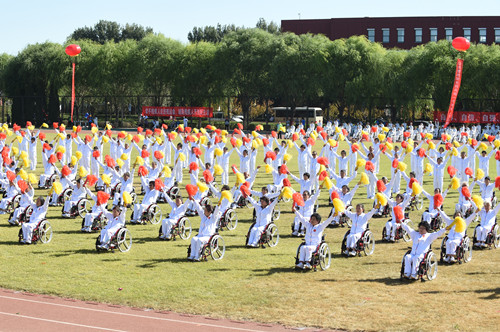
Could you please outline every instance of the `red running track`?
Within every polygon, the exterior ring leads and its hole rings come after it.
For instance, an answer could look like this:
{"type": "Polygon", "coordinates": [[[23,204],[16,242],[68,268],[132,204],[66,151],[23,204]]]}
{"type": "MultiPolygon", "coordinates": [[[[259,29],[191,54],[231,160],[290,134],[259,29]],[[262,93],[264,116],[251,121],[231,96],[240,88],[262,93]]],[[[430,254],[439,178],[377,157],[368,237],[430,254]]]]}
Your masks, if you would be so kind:
{"type": "Polygon", "coordinates": [[[188,315],[165,311],[154,311],[150,309],[144,309],[82,301],[42,295],[0,289],[0,331],[101,331],[202,331],[206,332],[217,331],[279,331],[302,330],[311,331],[315,329],[287,328],[279,325],[261,324],[254,322],[235,321],[192,315],[188,315]]]}

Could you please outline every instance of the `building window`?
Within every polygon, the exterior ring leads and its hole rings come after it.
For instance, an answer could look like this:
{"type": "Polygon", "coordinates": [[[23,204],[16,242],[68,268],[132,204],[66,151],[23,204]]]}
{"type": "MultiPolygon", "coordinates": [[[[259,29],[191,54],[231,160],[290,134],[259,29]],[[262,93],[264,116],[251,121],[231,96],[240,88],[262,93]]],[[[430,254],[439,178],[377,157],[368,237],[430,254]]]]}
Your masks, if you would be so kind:
{"type": "Polygon", "coordinates": [[[463,36],[470,41],[471,39],[471,28],[463,28],[463,36]]]}
{"type": "Polygon", "coordinates": [[[445,36],[446,40],[451,41],[452,41],[453,37],[453,28],[445,28],[445,36]]]}
{"type": "Polygon", "coordinates": [[[367,28],[367,33],[368,39],[369,41],[374,42],[375,40],[375,29],[371,28],[369,28],[368,30],[367,28]]]}
{"type": "Polygon", "coordinates": [[[430,28],[430,42],[437,42],[437,28],[430,28]]]}
{"type": "Polygon", "coordinates": [[[415,28],[415,43],[422,43],[422,28],[415,28]]]}
{"type": "Polygon", "coordinates": [[[390,29],[386,28],[383,28],[382,31],[383,36],[382,41],[384,43],[389,43],[390,39],[390,29]]]}
{"type": "Polygon", "coordinates": [[[482,43],[486,43],[486,36],[487,36],[486,32],[486,28],[480,28],[478,29],[479,31],[479,42],[482,43]]]}
{"type": "Polygon", "coordinates": [[[500,43],[500,28],[495,28],[495,43],[500,43]]]}
{"type": "Polygon", "coordinates": [[[398,43],[404,43],[405,31],[405,29],[403,28],[398,28],[397,31],[397,37],[398,43]]]}

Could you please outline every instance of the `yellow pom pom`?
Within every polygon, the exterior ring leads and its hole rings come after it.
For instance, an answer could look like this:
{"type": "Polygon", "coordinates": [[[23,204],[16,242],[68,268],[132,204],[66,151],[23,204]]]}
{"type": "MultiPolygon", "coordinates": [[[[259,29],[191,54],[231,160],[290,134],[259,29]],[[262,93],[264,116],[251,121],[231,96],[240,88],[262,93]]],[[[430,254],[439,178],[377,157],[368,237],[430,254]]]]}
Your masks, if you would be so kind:
{"type": "Polygon", "coordinates": [[[338,143],[334,140],[330,138],[329,140],[328,138],[328,143],[331,147],[335,147],[337,144],[338,143]]]}
{"type": "Polygon", "coordinates": [[[208,190],[208,186],[204,183],[199,181],[197,183],[198,189],[199,187],[200,192],[204,192],[208,190]]]}
{"type": "Polygon", "coordinates": [[[454,177],[453,177],[451,181],[451,185],[452,189],[457,190],[460,186],[460,180],[458,178],[454,177]]]}
{"type": "Polygon", "coordinates": [[[98,128],[96,127],[92,127],[91,129],[91,133],[94,134],[98,132],[98,128]]]}
{"type": "Polygon", "coordinates": [[[387,148],[387,149],[391,151],[394,150],[394,145],[392,143],[386,142],[385,145],[387,148]]]}
{"type": "Polygon", "coordinates": [[[256,140],[252,140],[251,144],[252,148],[257,149],[258,149],[258,144],[256,140]]]}
{"type": "Polygon", "coordinates": [[[399,162],[398,165],[398,169],[403,172],[406,170],[407,166],[407,164],[403,162],[399,162]]]}
{"type": "Polygon", "coordinates": [[[226,190],[225,190],[221,192],[221,200],[224,199],[228,200],[230,204],[231,203],[233,202],[233,197],[230,191],[226,190]]]}
{"type": "Polygon", "coordinates": [[[495,148],[499,148],[500,146],[500,140],[496,139],[495,139],[493,143],[495,147],[495,148]]]}
{"type": "Polygon", "coordinates": [[[111,178],[107,174],[103,174],[102,173],[101,178],[103,182],[106,186],[109,186],[111,182],[111,178]]]}
{"type": "Polygon", "coordinates": [[[376,193],[375,196],[378,202],[381,206],[386,206],[387,204],[387,198],[384,194],[379,192],[380,193],[376,193]]]}
{"type": "Polygon", "coordinates": [[[76,151],[75,154],[75,155],[78,161],[79,160],[82,158],[82,153],[80,151],[76,151]]]}
{"type": "Polygon", "coordinates": [[[487,143],[481,142],[479,148],[485,151],[488,149],[488,148],[486,144],[487,143]]]}
{"type": "Polygon", "coordinates": [[[426,163],[424,169],[424,173],[431,173],[433,172],[433,168],[431,164],[430,163],[426,163]]]}
{"type": "Polygon", "coordinates": [[[328,189],[331,189],[333,186],[333,182],[327,177],[325,177],[323,181],[323,186],[328,189]]]}
{"type": "Polygon", "coordinates": [[[192,132],[196,134],[200,131],[199,130],[198,128],[194,128],[193,130],[192,128],[192,132]]]}
{"type": "Polygon", "coordinates": [[[56,152],[58,152],[65,153],[66,151],[65,147],[61,145],[60,145],[56,148],[56,152]]]}
{"type": "Polygon", "coordinates": [[[109,137],[108,136],[104,136],[103,135],[102,140],[104,143],[108,143],[109,141],[109,137]]]}
{"type": "Polygon", "coordinates": [[[108,123],[107,123],[105,127],[107,130],[111,130],[112,129],[112,125],[108,123]]]}
{"type": "Polygon", "coordinates": [[[426,133],[425,137],[430,140],[434,139],[433,138],[433,134],[431,133],[426,133]]]}
{"type": "Polygon", "coordinates": [[[460,143],[458,141],[454,141],[453,144],[455,147],[460,147],[460,143]]]}
{"type": "Polygon", "coordinates": [[[17,156],[19,152],[19,149],[16,147],[12,147],[11,151],[12,153],[12,155],[17,156]]]}
{"type": "Polygon", "coordinates": [[[285,161],[287,162],[291,160],[292,156],[290,154],[286,153],[285,153],[283,157],[284,161],[285,161]]]}
{"type": "Polygon", "coordinates": [[[292,199],[293,198],[293,194],[294,192],[292,188],[290,187],[284,187],[282,191],[282,196],[288,199],[292,199]]]}
{"type": "Polygon", "coordinates": [[[414,149],[412,145],[408,144],[406,149],[406,153],[411,153],[413,150],[414,149]]]}
{"type": "Polygon", "coordinates": [[[128,155],[125,153],[123,153],[120,158],[125,161],[128,160],[128,155]]]}
{"type": "Polygon", "coordinates": [[[259,137],[255,139],[257,143],[259,146],[263,146],[263,143],[261,138],[259,137]]]}
{"type": "Polygon", "coordinates": [[[477,168],[476,173],[476,179],[480,179],[479,180],[483,179],[485,175],[484,171],[480,168],[477,168]]]}
{"type": "Polygon", "coordinates": [[[343,201],[338,198],[334,198],[332,202],[336,213],[337,215],[344,212],[345,210],[345,205],[343,201]]]}
{"type": "Polygon", "coordinates": [[[458,156],[459,155],[458,151],[454,146],[452,149],[452,155],[454,156],[458,156]]]}
{"type": "Polygon", "coordinates": [[[186,161],[186,157],[184,153],[180,152],[178,156],[179,160],[183,162],[186,161]]]}
{"type": "Polygon", "coordinates": [[[76,165],[77,161],[78,163],[78,158],[75,156],[71,156],[71,165],[74,165],[72,166],[76,165]]]}
{"type": "Polygon", "coordinates": [[[62,184],[59,182],[55,182],[52,184],[52,188],[54,192],[58,195],[62,193],[63,189],[62,184]]]}
{"type": "Polygon", "coordinates": [[[22,158],[23,166],[24,167],[28,167],[30,164],[29,160],[27,159],[29,158],[22,158]]]}
{"type": "Polygon", "coordinates": [[[19,176],[24,180],[26,181],[28,178],[28,173],[23,169],[22,168],[19,172],[19,176]]]}
{"type": "Polygon", "coordinates": [[[124,206],[125,205],[130,205],[132,202],[132,198],[130,194],[131,193],[129,193],[125,191],[124,193],[123,191],[122,197],[124,206]]]}
{"type": "Polygon", "coordinates": [[[228,135],[228,131],[226,130],[222,130],[221,133],[222,136],[227,136],[228,135]]]}
{"type": "Polygon", "coordinates": [[[28,176],[28,181],[32,184],[36,184],[38,181],[36,175],[32,173],[29,173],[28,176]]]}
{"type": "Polygon", "coordinates": [[[82,178],[87,176],[88,175],[88,171],[86,170],[84,166],[80,166],[79,170],[78,168],[78,173],[79,177],[81,177],[82,178]]]}
{"type": "Polygon", "coordinates": [[[219,176],[223,174],[223,169],[220,165],[216,164],[215,166],[214,164],[214,174],[212,175],[216,176],[219,176]]]}
{"type": "Polygon", "coordinates": [[[335,128],[335,132],[338,133],[342,132],[341,131],[341,129],[340,128],[336,126],[335,128]]]}
{"type": "Polygon", "coordinates": [[[435,146],[434,142],[430,141],[428,145],[428,149],[432,150],[435,149],[436,146],[435,146]]]}
{"type": "Polygon", "coordinates": [[[236,139],[236,143],[237,147],[241,147],[243,144],[242,140],[240,139],[236,139]]]}
{"type": "Polygon", "coordinates": [[[20,143],[21,143],[23,139],[23,137],[21,136],[17,136],[16,138],[19,144],[20,143]]]}
{"type": "Polygon", "coordinates": [[[368,185],[369,183],[369,179],[367,174],[366,173],[362,173],[361,176],[360,181],[361,185],[368,185]]]}
{"type": "Polygon", "coordinates": [[[116,163],[120,168],[123,167],[124,163],[125,162],[121,159],[119,157],[116,161],[116,163]]]}
{"type": "MultiPolygon", "coordinates": [[[[141,142],[144,141],[145,137],[143,136],[145,135],[139,134],[137,135],[139,139],[141,142]]],[[[175,131],[174,133],[176,134],[175,131]]]]}
{"type": "Polygon", "coordinates": [[[473,194],[472,199],[475,204],[477,208],[481,210],[483,208],[484,202],[482,198],[478,195],[474,195],[473,194]]]}
{"type": "Polygon", "coordinates": [[[243,184],[245,182],[245,178],[243,173],[237,173],[236,176],[238,185],[239,184],[243,184]]]}
{"type": "Polygon", "coordinates": [[[378,136],[378,138],[381,142],[385,140],[386,139],[386,135],[384,134],[378,134],[377,138],[378,136]]]}
{"type": "Polygon", "coordinates": [[[199,139],[201,144],[207,144],[208,140],[209,139],[205,136],[201,136],[199,139]]]}
{"type": "Polygon", "coordinates": [[[388,127],[384,127],[383,126],[382,131],[387,133],[389,130],[389,128],[388,127]]]}
{"type": "Polygon", "coordinates": [[[366,163],[367,162],[363,159],[357,159],[356,163],[356,167],[359,169],[365,167],[366,163]]]}
{"type": "Polygon", "coordinates": [[[459,217],[455,217],[454,221],[450,226],[453,224],[455,225],[455,232],[460,233],[465,231],[467,226],[466,223],[463,218],[459,217]]]}
{"type": "Polygon", "coordinates": [[[223,150],[219,148],[215,148],[214,153],[215,155],[219,157],[223,155],[223,150]]]}
{"type": "Polygon", "coordinates": [[[419,195],[422,191],[422,188],[419,183],[415,182],[412,185],[412,191],[414,196],[415,196],[419,195]]]}
{"type": "Polygon", "coordinates": [[[339,134],[338,136],[338,140],[340,141],[344,141],[345,140],[345,136],[343,134],[339,134]]]}
{"type": "Polygon", "coordinates": [[[76,134],[77,130],[77,126],[73,126],[72,128],[73,132],[75,132],[76,134]]]}
{"type": "Polygon", "coordinates": [[[206,133],[206,129],[202,128],[200,128],[200,132],[205,135],[206,133]]]}
{"type": "Polygon", "coordinates": [[[256,131],[252,131],[252,133],[251,133],[254,138],[257,138],[258,137],[258,133],[256,131]]]}
{"type": "Polygon", "coordinates": [[[127,140],[131,142],[133,138],[133,135],[129,134],[127,136],[127,140]]]}
{"type": "Polygon", "coordinates": [[[163,168],[162,172],[163,172],[165,177],[171,177],[172,173],[171,168],[169,166],[165,165],[163,168]]]}
{"type": "Polygon", "coordinates": [[[267,174],[272,173],[273,169],[273,168],[270,164],[266,164],[265,166],[265,170],[267,174]]]}
{"type": "Polygon", "coordinates": [[[141,166],[144,164],[144,160],[141,156],[137,156],[135,162],[137,164],[141,166]]]}
{"type": "Polygon", "coordinates": [[[41,127],[44,128],[49,128],[48,124],[44,123],[43,123],[41,127]]]}

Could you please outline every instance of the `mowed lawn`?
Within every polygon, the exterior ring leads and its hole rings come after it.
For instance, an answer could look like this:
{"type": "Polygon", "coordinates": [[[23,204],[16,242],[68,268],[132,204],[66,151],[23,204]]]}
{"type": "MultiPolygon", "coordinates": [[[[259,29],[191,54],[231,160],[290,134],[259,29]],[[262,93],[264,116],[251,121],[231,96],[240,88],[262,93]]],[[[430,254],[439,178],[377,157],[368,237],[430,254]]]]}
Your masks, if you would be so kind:
{"type": "MultiPolygon", "coordinates": [[[[316,272],[295,272],[293,268],[296,251],[302,240],[290,237],[293,218],[290,203],[280,203],[281,217],[277,222],[281,235],[277,248],[249,249],[244,247],[246,234],[251,223],[252,209],[238,209],[239,224],[236,230],[222,232],[226,245],[226,255],[222,260],[193,263],[186,260],[189,241],[180,240],[168,242],[158,240],[158,225],[128,225],[133,237],[133,246],[129,253],[96,253],[95,247],[96,234],[80,233],[81,219],[61,219],[61,207],[49,207],[48,217],[54,229],[52,243],[27,246],[19,246],[17,235],[20,228],[8,226],[7,215],[0,216],[0,287],[87,300],[237,319],[278,323],[290,326],[310,326],[354,330],[464,330],[487,331],[497,330],[500,322],[500,250],[474,251],[472,261],[466,264],[449,266],[440,265],[437,278],[429,283],[399,281],[401,260],[411,243],[404,242],[389,244],[381,242],[381,232],[388,218],[371,220],[370,227],[377,240],[374,255],[343,259],[340,255],[340,245],[347,228],[326,228],[326,239],[334,255],[330,269],[316,272]]],[[[319,213],[326,219],[329,212],[327,189],[321,192],[319,213]]],[[[458,198],[458,192],[451,192],[445,202],[445,211],[451,215],[458,198]]],[[[261,168],[254,186],[256,190],[273,181],[261,168]]],[[[369,208],[373,202],[366,199],[366,188],[359,188],[353,203],[364,203],[369,208]]],[[[379,179],[382,175],[389,176],[390,166],[388,159],[382,156],[379,179]]],[[[295,147],[288,150],[294,157],[288,166],[292,172],[298,172],[295,147]]],[[[425,176],[424,188],[429,192],[433,189],[431,176],[425,176]]],[[[420,221],[422,210],[409,215],[416,225],[420,221]]],[[[434,243],[433,250],[439,255],[441,238],[434,243]]],[[[200,218],[192,216],[191,220],[196,232],[200,218]]],[[[170,211],[168,204],[160,204],[164,214],[170,211]]],[[[233,153],[231,163],[239,164],[237,153],[233,153]]],[[[262,165],[263,153],[260,149],[257,160],[262,165]]],[[[491,175],[495,175],[496,169],[492,158],[491,175]]],[[[467,231],[472,236],[476,222],[467,231]]],[[[318,151],[322,148],[319,141],[314,148],[318,151]]],[[[190,180],[186,172],[183,186],[190,180]]],[[[35,190],[37,196],[48,191],[35,190]]],[[[230,180],[233,184],[236,176],[230,175],[230,180]]],[[[292,185],[298,190],[297,184],[292,180],[292,185]]],[[[139,177],[135,187],[139,190],[139,177]]],[[[407,184],[402,179],[402,189],[407,184]]],[[[447,175],[445,186],[450,182],[447,175]]],[[[39,166],[37,173],[44,171],[39,166]]],[[[409,155],[405,161],[409,164],[409,155]]]]}

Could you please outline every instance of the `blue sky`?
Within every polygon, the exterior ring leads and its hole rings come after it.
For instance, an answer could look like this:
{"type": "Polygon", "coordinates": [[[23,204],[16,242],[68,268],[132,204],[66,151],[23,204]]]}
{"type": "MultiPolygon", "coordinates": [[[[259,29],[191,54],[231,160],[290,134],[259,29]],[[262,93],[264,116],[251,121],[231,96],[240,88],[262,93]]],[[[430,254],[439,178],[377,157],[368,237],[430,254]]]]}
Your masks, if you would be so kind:
{"type": "Polygon", "coordinates": [[[29,44],[48,41],[62,43],[77,27],[92,26],[101,19],[115,21],[121,24],[134,23],[152,27],[155,32],[159,32],[174,39],[187,43],[187,34],[195,26],[200,26],[233,23],[238,26],[254,27],[260,17],[279,23],[283,19],[297,19],[300,12],[302,19],[345,17],[421,16],[478,16],[485,15],[500,16],[500,0],[457,1],[443,0],[419,0],[415,1],[397,0],[306,1],[302,0],[278,1],[266,0],[240,1],[236,0],[204,1],[194,0],[190,1],[126,0],[100,0],[72,1],[50,0],[46,1],[22,0],[0,0],[0,52],[15,55],[29,44]]]}

